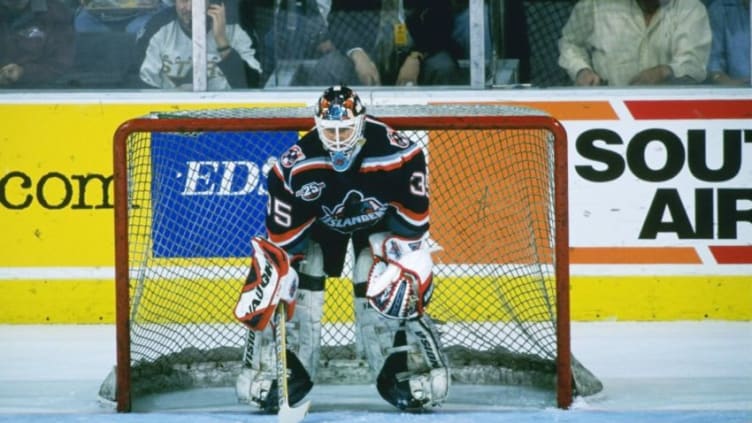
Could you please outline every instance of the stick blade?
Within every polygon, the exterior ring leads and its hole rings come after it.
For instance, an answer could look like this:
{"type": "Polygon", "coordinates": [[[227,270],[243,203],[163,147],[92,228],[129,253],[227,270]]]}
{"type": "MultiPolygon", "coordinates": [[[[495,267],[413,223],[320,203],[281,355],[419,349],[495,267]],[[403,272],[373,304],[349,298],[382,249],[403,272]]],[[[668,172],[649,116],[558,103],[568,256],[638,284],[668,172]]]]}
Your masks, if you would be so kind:
{"type": "Polygon", "coordinates": [[[298,423],[303,421],[308,412],[310,405],[310,401],[306,401],[298,406],[296,407],[290,407],[286,400],[280,407],[278,414],[278,423],[298,423]]]}

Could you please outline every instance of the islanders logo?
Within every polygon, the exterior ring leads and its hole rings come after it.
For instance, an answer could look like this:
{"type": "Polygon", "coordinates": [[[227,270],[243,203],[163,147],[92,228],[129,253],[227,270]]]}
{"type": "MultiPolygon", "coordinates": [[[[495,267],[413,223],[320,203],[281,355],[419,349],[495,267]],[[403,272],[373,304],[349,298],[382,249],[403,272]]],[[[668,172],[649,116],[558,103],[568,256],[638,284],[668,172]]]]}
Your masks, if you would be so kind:
{"type": "Polygon", "coordinates": [[[349,233],[372,225],[381,219],[387,211],[388,206],[382,203],[377,199],[373,197],[365,197],[360,191],[352,190],[346,194],[344,199],[338,204],[331,208],[322,205],[323,217],[319,220],[330,228],[343,233],[349,233]]]}

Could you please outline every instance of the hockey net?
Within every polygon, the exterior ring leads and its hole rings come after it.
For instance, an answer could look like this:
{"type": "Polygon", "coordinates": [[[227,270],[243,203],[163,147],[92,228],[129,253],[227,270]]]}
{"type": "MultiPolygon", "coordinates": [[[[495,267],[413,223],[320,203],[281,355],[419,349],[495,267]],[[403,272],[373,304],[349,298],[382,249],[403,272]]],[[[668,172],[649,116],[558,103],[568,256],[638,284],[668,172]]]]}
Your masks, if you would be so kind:
{"type": "MultiPolygon", "coordinates": [[[[251,108],[157,113],[123,123],[114,136],[117,323],[117,366],[102,385],[99,395],[117,402],[118,411],[130,411],[132,399],[145,394],[200,387],[232,386],[241,367],[246,329],[233,319],[233,308],[248,270],[251,236],[264,233],[263,221],[266,209],[265,176],[276,157],[296,141],[300,132],[313,128],[312,108],[251,108]]],[[[429,171],[431,206],[431,236],[443,249],[434,254],[435,291],[427,312],[438,322],[443,344],[452,367],[452,384],[523,384],[555,390],[557,406],[568,407],[574,395],[590,395],[601,390],[601,382],[571,356],[569,334],[566,134],[558,122],[540,111],[509,106],[417,105],[413,106],[371,106],[367,110],[425,148],[429,171]]],[[[365,361],[356,355],[349,260],[341,276],[326,281],[321,362],[316,384],[371,384],[365,361]]]]}

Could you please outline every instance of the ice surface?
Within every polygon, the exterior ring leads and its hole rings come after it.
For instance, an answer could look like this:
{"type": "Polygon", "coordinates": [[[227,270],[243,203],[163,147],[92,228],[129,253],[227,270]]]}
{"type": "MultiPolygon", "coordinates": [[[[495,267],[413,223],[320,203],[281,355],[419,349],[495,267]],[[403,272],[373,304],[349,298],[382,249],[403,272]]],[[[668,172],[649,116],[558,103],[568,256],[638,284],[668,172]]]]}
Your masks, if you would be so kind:
{"type": "MultiPolygon", "coordinates": [[[[313,407],[304,422],[425,423],[559,422],[563,423],[638,422],[698,423],[713,422],[752,422],[752,322],[696,322],[646,323],[619,322],[573,323],[572,346],[575,356],[604,382],[604,391],[592,397],[577,398],[571,410],[560,410],[548,405],[553,403],[551,393],[504,387],[453,386],[447,404],[434,412],[418,415],[401,413],[379,399],[374,386],[316,386],[310,395],[313,407]]],[[[99,385],[115,363],[115,333],[112,325],[0,325],[0,422],[73,422],[218,423],[243,422],[276,422],[276,416],[262,415],[236,403],[232,389],[222,388],[170,393],[139,399],[138,408],[158,412],[115,413],[111,405],[101,403],[97,397],[99,385]]]]}

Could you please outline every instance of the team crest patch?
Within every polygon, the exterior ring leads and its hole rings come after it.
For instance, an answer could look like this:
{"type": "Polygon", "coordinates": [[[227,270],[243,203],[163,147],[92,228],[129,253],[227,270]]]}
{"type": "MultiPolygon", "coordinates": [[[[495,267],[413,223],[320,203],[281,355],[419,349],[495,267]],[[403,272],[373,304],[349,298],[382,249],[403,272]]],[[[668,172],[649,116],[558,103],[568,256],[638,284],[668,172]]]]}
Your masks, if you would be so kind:
{"type": "Polygon", "coordinates": [[[398,132],[393,130],[389,130],[388,135],[390,143],[391,144],[401,148],[407,148],[410,144],[409,140],[402,135],[402,134],[398,132]]]}
{"type": "Polygon", "coordinates": [[[403,245],[407,247],[407,250],[398,242],[391,238],[386,246],[387,256],[397,261],[401,259],[405,252],[409,252],[416,251],[420,249],[422,245],[422,240],[404,242],[403,245]]]}
{"type": "Polygon", "coordinates": [[[325,186],[325,183],[321,182],[310,182],[301,187],[300,189],[295,192],[295,196],[300,198],[305,201],[314,201],[320,197],[325,186]]]}
{"type": "Polygon", "coordinates": [[[280,161],[283,167],[288,168],[292,167],[295,163],[306,158],[301,148],[297,145],[295,145],[290,148],[280,157],[280,161]]]}

